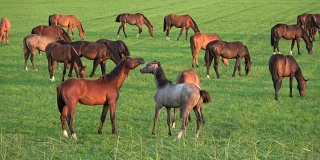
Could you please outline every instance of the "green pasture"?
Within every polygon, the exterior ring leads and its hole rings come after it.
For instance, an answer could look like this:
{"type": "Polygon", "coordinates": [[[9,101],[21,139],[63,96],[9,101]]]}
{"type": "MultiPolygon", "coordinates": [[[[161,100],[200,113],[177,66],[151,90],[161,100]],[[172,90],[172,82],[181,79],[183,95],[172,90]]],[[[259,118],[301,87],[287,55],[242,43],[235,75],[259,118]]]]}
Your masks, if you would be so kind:
{"type": "MultiPolygon", "coordinates": [[[[320,37],[318,33],[313,46],[313,55],[308,54],[303,40],[301,38],[301,55],[297,54],[296,44],[292,54],[299,64],[306,79],[308,79],[306,96],[301,98],[296,87],[297,83],[294,79],[293,97],[289,97],[289,78],[284,79],[279,95],[279,101],[274,101],[274,90],[268,67],[268,61],[273,52],[270,42],[270,29],[277,23],[295,24],[297,15],[304,13],[320,13],[320,3],[315,0],[269,0],[245,0],[239,1],[217,0],[212,1],[202,0],[193,1],[189,0],[170,0],[156,1],[134,0],[126,1],[120,0],[74,1],[48,1],[34,0],[20,1],[2,0],[0,7],[0,17],[10,17],[12,26],[9,44],[0,44],[0,159],[147,159],[314,159],[320,159],[320,74],[320,37]],[[180,130],[181,119],[178,119],[177,128],[173,129],[173,136],[167,136],[166,113],[164,108],[159,119],[156,136],[151,134],[153,123],[155,101],[153,99],[156,89],[153,75],[143,75],[139,72],[140,66],[131,72],[122,87],[117,105],[116,122],[117,135],[111,134],[111,124],[108,116],[101,135],[97,134],[102,106],[87,106],[78,104],[74,121],[74,125],[79,141],[63,137],[56,101],[56,86],[61,83],[62,70],[55,70],[56,82],[50,82],[45,54],[34,56],[38,71],[32,69],[30,61],[28,63],[29,71],[24,70],[24,63],[22,39],[31,32],[32,27],[42,24],[48,25],[48,16],[55,13],[73,14],[81,21],[86,33],[85,40],[94,41],[103,38],[114,40],[120,39],[126,43],[133,57],[143,57],[147,63],[154,60],[160,61],[168,78],[174,82],[178,72],[191,68],[191,53],[189,39],[185,41],[185,31],[178,42],[176,39],[181,29],[173,28],[170,33],[171,40],[167,42],[163,28],[163,17],[171,13],[189,14],[197,23],[202,33],[216,33],[225,41],[242,41],[249,49],[253,63],[251,71],[247,77],[244,73],[244,59],[241,63],[242,67],[241,76],[231,77],[235,60],[231,60],[228,68],[219,63],[220,79],[216,78],[213,68],[211,66],[209,79],[205,78],[204,51],[200,50],[199,67],[195,69],[201,80],[201,87],[211,94],[212,101],[204,106],[204,114],[207,122],[202,125],[198,139],[194,139],[196,125],[194,112],[191,113],[191,121],[182,139],[178,141],[173,141],[180,130]],[[116,33],[120,24],[115,22],[116,15],[126,12],[131,13],[143,13],[154,26],[155,36],[151,38],[145,25],[140,38],[136,37],[138,30],[136,26],[126,25],[128,38],[124,38],[123,31],[118,39],[116,33]]],[[[279,45],[283,54],[289,54],[291,41],[282,39],[279,45]]],[[[83,63],[87,66],[87,77],[92,69],[92,61],[82,58],[83,63]]],[[[107,63],[107,73],[116,66],[110,59],[107,63]]],[[[102,75],[99,67],[92,80],[102,75]]],[[[80,40],[77,29],[75,40],[80,40]]],[[[194,33],[190,28],[189,37],[194,33]]]]}

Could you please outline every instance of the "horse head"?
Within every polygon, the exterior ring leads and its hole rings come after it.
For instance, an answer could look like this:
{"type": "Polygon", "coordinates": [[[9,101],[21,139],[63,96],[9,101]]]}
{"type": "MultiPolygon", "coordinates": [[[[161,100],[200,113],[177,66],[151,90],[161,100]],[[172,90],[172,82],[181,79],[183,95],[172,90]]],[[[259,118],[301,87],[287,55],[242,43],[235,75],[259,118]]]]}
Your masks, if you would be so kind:
{"type": "Polygon", "coordinates": [[[154,35],[154,29],[152,25],[151,24],[149,28],[148,26],[148,30],[149,32],[151,37],[155,36],[154,35]]]}
{"type": "Polygon", "coordinates": [[[121,55],[126,67],[127,68],[131,70],[134,69],[141,64],[144,64],[145,62],[143,58],[134,58],[130,56],[126,56],[122,54],[123,55],[121,55]]]}
{"type": "Polygon", "coordinates": [[[299,91],[300,96],[303,97],[304,97],[306,92],[306,88],[307,84],[306,84],[308,80],[309,79],[305,80],[304,77],[302,81],[298,83],[297,88],[299,91]]]}
{"type": "Polygon", "coordinates": [[[246,74],[247,76],[250,70],[251,70],[251,66],[253,62],[249,61],[250,62],[245,61],[245,68],[246,74]]]}
{"type": "Polygon", "coordinates": [[[144,66],[144,67],[140,69],[140,72],[143,74],[148,73],[152,73],[153,75],[156,71],[159,66],[160,68],[160,62],[155,60],[151,62],[150,62],[144,66]]]}

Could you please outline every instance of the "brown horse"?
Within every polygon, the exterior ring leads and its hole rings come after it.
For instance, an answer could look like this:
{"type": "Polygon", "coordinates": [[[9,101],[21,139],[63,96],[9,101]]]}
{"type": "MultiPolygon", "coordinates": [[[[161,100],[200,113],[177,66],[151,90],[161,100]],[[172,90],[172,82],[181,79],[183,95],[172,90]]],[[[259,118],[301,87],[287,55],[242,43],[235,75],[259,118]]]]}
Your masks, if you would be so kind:
{"type": "Polygon", "coordinates": [[[188,15],[182,15],[170,14],[166,16],[165,15],[164,20],[163,31],[166,31],[166,39],[169,40],[170,40],[169,33],[173,25],[174,26],[178,28],[181,28],[180,33],[177,39],[178,41],[180,37],[181,36],[183,31],[186,30],[186,41],[188,36],[188,31],[190,27],[194,30],[195,33],[200,32],[200,31],[195,21],[188,15]]]}
{"type": "Polygon", "coordinates": [[[25,64],[24,66],[25,70],[28,70],[27,63],[30,55],[30,60],[32,64],[34,70],[38,70],[37,69],[34,63],[34,58],[36,49],[38,49],[40,54],[40,51],[46,52],[45,51],[46,46],[50,43],[59,41],[60,39],[60,38],[54,35],[45,35],[31,34],[27,36],[23,39],[24,54],[25,64]]]}
{"type": "Polygon", "coordinates": [[[80,78],[84,78],[85,76],[85,66],[83,66],[82,62],[78,54],[74,48],[69,44],[67,44],[59,42],[60,43],[49,43],[46,47],[45,49],[48,62],[48,68],[50,76],[50,80],[51,82],[55,81],[54,74],[54,69],[57,62],[62,62],[64,63],[63,76],[62,81],[64,81],[64,79],[66,72],[67,65],[70,64],[70,67],[69,76],[71,76],[71,72],[74,67],[78,79],[80,74],[80,78]]]}
{"type": "Polygon", "coordinates": [[[4,18],[1,19],[0,24],[0,42],[3,43],[7,43],[7,44],[9,43],[9,39],[11,24],[9,18],[4,17],[4,18]]]}
{"type": "Polygon", "coordinates": [[[100,63],[102,75],[104,75],[106,72],[106,61],[107,59],[111,59],[115,64],[119,64],[121,61],[121,55],[120,57],[118,53],[111,52],[108,45],[105,43],[98,42],[80,41],[74,41],[76,42],[72,42],[71,44],[76,50],[80,56],[80,57],[84,57],[90,60],[93,60],[93,69],[90,75],[90,77],[93,77],[95,73],[95,70],[100,63]]]}
{"type": "Polygon", "coordinates": [[[306,18],[308,14],[306,13],[302,14],[301,14],[297,16],[297,23],[301,28],[302,26],[305,31],[306,29],[306,18]]]}
{"type": "MultiPolygon", "coordinates": [[[[187,83],[194,83],[198,85],[200,88],[200,81],[199,77],[196,72],[192,69],[188,69],[190,70],[185,70],[181,72],[177,75],[176,82],[176,84],[187,83]]],[[[179,108],[174,108],[174,114],[172,124],[173,128],[175,128],[176,117],[176,113],[178,109],[179,108]]],[[[203,120],[204,123],[204,119],[202,111],[202,106],[200,109],[203,120]]],[[[189,113],[189,121],[191,120],[190,115],[189,113]]]]}
{"type": "Polygon", "coordinates": [[[49,20],[49,26],[53,26],[60,25],[62,27],[68,27],[67,32],[68,33],[69,33],[71,29],[72,35],[72,39],[74,39],[74,28],[77,27],[79,32],[79,37],[80,35],[81,40],[84,40],[85,32],[80,21],[73,15],[69,15],[53,14],[54,15],[49,15],[48,22],[49,20]]]}
{"type": "Polygon", "coordinates": [[[213,58],[214,60],[214,66],[213,66],[215,70],[217,78],[221,77],[220,76],[218,70],[218,64],[219,58],[220,56],[227,59],[236,59],[236,62],[234,67],[234,71],[231,77],[235,77],[236,70],[238,69],[240,76],[240,62],[243,57],[245,60],[245,68],[246,74],[247,76],[251,68],[251,64],[252,64],[249,52],[247,48],[243,43],[238,41],[230,42],[223,41],[219,40],[215,40],[207,44],[205,55],[205,61],[207,70],[206,77],[209,78],[209,71],[213,58]]]}
{"type": "Polygon", "coordinates": [[[289,40],[292,40],[290,53],[292,56],[292,50],[296,40],[297,42],[297,47],[299,56],[300,54],[300,38],[301,38],[305,41],[306,45],[306,49],[307,49],[309,54],[311,54],[313,53],[312,48],[312,42],[306,31],[302,29],[299,25],[296,24],[292,25],[282,24],[278,24],[271,28],[271,46],[273,46],[273,50],[275,55],[276,53],[276,48],[279,54],[281,54],[279,48],[279,40],[282,38],[289,40]]]}
{"type": "MultiPolygon", "coordinates": [[[[190,37],[190,45],[193,59],[192,62],[192,66],[193,68],[195,64],[198,68],[198,54],[200,50],[201,49],[205,50],[208,43],[215,40],[221,40],[221,39],[218,35],[214,34],[206,34],[198,32],[199,33],[196,33],[190,37]]],[[[229,63],[227,59],[222,58],[223,63],[224,63],[227,67],[229,63]]]]}
{"type": "Polygon", "coordinates": [[[297,88],[299,91],[301,97],[305,96],[306,88],[306,82],[309,80],[305,80],[303,76],[302,72],[298,64],[294,58],[293,56],[289,55],[285,56],[280,54],[275,54],[270,57],[269,62],[269,68],[270,74],[271,74],[275,92],[275,100],[278,100],[278,92],[281,87],[283,78],[285,77],[289,77],[290,79],[289,78],[290,85],[289,83],[290,91],[290,97],[292,97],[292,85],[293,77],[295,77],[298,83],[297,88]]]}
{"type": "Polygon", "coordinates": [[[320,14],[309,14],[306,16],[305,25],[305,29],[308,33],[309,37],[313,40],[311,41],[315,41],[315,38],[317,30],[318,30],[318,31],[320,35],[320,31],[319,29],[320,27],[318,23],[317,22],[320,18],[320,14]]]}
{"type": "Polygon", "coordinates": [[[143,14],[139,13],[132,14],[128,13],[122,13],[117,16],[115,21],[117,22],[121,22],[121,24],[118,30],[117,35],[119,38],[119,33],[122,28],[124,33],[124,34],[127,39],[126,31],[125,33],[126,23],[127,23],[131,25],[136,25],[139,29],[137,36],[138,37],[139,37],[142,31],[142,25],[145,24],[148,28],[148,30],[152,38],[154,35],[154,31],[153,26],[150,22],[143,14]]]}
{"type": "Polygon", "coordinates": [[[62,27],[58,26],[50,26],[40,25],[38,26],[33,28],[31,32],[31,34],[46,35],[55,35],[59,37],[61,38],[59,39],[63,39],[70,43],[72,42],[68,34],[62,27]]]}
{"type": "Polygon", "coordinates": [[[111,41],[113,40],[104,39],[100,39],[95,42],[101,42],[106,44],[110,50],[111,53],[112,51],[112,54],[117,54],[121,57],[122,53],[123,54],[126,56],[130,56],[130,52],[128,48],[125,43],[121,40],[111,41]]]}
{"type": "Polygon", "coordinates": [[[116,135],[115,120],[116,104],[118,99],[120,95],[119,91],[125,79],[131,70],[144,63],[144,60],[141,58],[123,57],[123,60],[108,74],[106,74],[95,80],[82,79],[78,79],[72,78],[65,81],[60,84],[57,88],[57,100],[58,108],[61,114],[60,118],[64,137],[69,137],[66,128],[66,123],[67,121],[71,134],[71,138],[77,139],[75,131],[73,127],[73,120],[76,108],[78,102],[85,105],[103,105],[100,124],[98,131],[100,135],[102,132],[102,127],[106,117],[108,111],[110,108],[110,118],[112,125],[112,133],[116,135]]]}
{"type": "Polygon", "coordinates": [[[202,104],[210,102],[211,100],[210,94],[207,91],[203,90],[197,85],[193,83],[174,84],[169,80],[166,77],[162,67],[161,66],[160,62],[156,61],[152,61],[139,70],[142,74],[146,73],[153,74],[156,82],[157,91],[154,97],[155,102],[156,100],[154,122],[153,127],[152,134],[156,134],[156,127],[157,123],[160,113],[162,106],[166,107],[167,113],[168,136],[172,134],[171,133],[170,112],[171,108],[175,108],[180,107],[180,116],[183,120],[181,129],[176,139],[179,140],[182,136],[185,130],[185,129],[189,122],[188,117],[191,110],[193,109],[195,113],[197,126],[196,131],[195,138],[198,138],[200,128],[202,121],[203,123],[203,118],[201,112],[202,104]]]}

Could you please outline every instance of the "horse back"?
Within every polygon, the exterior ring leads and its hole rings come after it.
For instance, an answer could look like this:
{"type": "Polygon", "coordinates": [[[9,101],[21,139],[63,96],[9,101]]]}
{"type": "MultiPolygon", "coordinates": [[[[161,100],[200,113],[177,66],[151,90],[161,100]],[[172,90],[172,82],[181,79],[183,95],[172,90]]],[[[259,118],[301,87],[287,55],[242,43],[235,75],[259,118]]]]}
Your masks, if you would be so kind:
{"type": "Polygon", "coordinates": [[[2,31],[9,32],[11,27],[11,24],[9,18],[5,17],[3,19],[2,17],[0,24],[0,28],[2,31]]]}
{"type": "Polygon", "coordinates": [[[293,73],[296,71],[297,65],[297,64],[294,58],[291,56],[290,55],[286,56],[279,54],[275,54],[271,56],[269,60],[269,70],[271,75],[274,80],[279,78],[282,77],[288,77],[293,73]]]}
{"type": "Polygon", "coordinates": [[[199,87],[200,85],[200,80],[196,72],[192,69],[188,70],[186,70],[179,73],[176,79],[176,83],[178,84],[183,83],[196,83],[199,87]]]}

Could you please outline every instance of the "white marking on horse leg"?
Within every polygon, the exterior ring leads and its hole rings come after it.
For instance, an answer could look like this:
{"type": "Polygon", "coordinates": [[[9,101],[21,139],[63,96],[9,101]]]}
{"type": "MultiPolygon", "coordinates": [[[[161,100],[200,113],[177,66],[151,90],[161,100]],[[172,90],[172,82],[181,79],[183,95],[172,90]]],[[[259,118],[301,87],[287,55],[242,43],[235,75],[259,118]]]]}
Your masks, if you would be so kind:
{"type": "Polygon", "coordinates": [[[175,128],[175,123],[176,122],[172,123],[172,128],[175,128]]]}
{"type": "Polygon", "coordinates": [[[63,130],[63,135],[64,137],[68,137],[68,134],[66,130],[63,130]]]}
{"type": "Polygon", "coordinates": [[[119,35],[116,36],[119,38],[119,35]]]}
{"type": "Polygon", "coordinates": [[[53,77],[49,80],[52,82],[56,81],[55,80],[54,76],[51,76],[53,77]]]}
{"type": "Polygon", "coordinates": [[[166,40],[170,40],[170,37],[166,36],[166,40]]]}
{"type": "Polygon", "coordinates": [[[25,67],[25,70],[28,71],[28,67],[25,67]]]}
{"type": "Polygon", "coordinates": [[[139,34],[138,33],[136,37],[139,37],[141,35],[139,34]]]}
{"type": "Polygon", "coordinates": [[[183,131],[182,129],[177,136],[176,140],[178,140],[182,137],[183,131]]]}
{"type": "Polygon", "coordinates": [[[276,52],[272,53],[275,54],[276,54],[276,52]]]}
{"type": "Polygon", "coordinates": [[[210,78],[209,75],[206,75],[206,78],[210,78]]]}
{"type": "Polygon", "coordinates": [[[292,55],[292,49],[290,52],[290,55],[292,55]]]}
{"type": "Polygon", "coordinates": [[[71,136],[71,138],[75,139],[76,141],[77,139],[76,132],[75,134],[74,132],[71,136]]]}
{"type": "Polygon", "coordinates": [[[278,52],[278,54],[283,54],[280,52],[278,52]]]}

